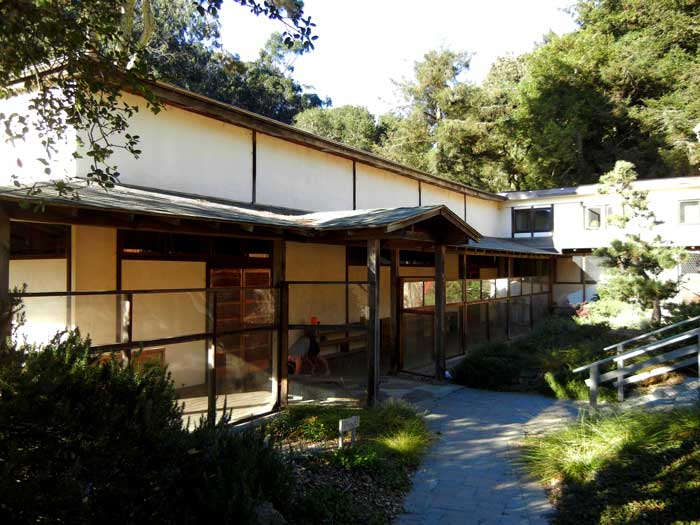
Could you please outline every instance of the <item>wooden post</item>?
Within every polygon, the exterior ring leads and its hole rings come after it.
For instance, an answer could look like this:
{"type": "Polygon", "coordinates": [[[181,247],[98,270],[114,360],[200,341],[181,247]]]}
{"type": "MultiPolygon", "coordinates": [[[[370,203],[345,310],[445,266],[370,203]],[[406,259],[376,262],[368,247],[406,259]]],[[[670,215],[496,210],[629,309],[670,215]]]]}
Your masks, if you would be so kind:
{"type": "Polygon", "coordinates": [[[597,398],[599,378],[599,365],[595,364],[590,367],[590,374],[589,397],[589,402],[591,407],[594,408],[597,406],[597,398]]]}
{"type": "MultiPolygon", "coordinates": [[[[615,360],[618,371],[617,378],[618,385],[617,386],[617,398],[619,402],[624,401],[624,386],[623,382],[624,376],[624,372],[621,371],[624,366],[624,358],[620,358],[615,360]]],[[[622,354],[623,350],[623,345],[618,344],[616,349],[618,354],[622,354]]]]}
{"type": "Polygon", "coordinates": [[[10,238],[10,220],[4,208],[0,205],[0,307],[2,311],[0,314],[0,350],[4,352],[9,349],[12,329],[12,304],[9,287],[10,238]]]}
{"type": "Polygon", "coordinates": [[[617,368],[617,398],[619,402],[624,401],[624,372],[621,370],[624,366],[624,359],[620,358],[615,360],[617,368]]]}
{"type": "Polygon", "coordinates": [[[368,378],[367,405],[372,406],[376,402],[379,392],[380,352],[381,341],[380,336],[379,300],[380,280],[380,243],[379,239],[367,240],[367,261],[368,293],[368,335],[367,342],[368,378]]]}
{"type": "Polygon", "coordinates": [[[391,337],[391,354],[390,367],[393,372],[398,372],[400,360],[399,337],[399,323],[400,309],[403,298],[402,290],[399,289],[400,257],[400,250],[395,248],[392,252],[390,274],[390,293],[391,337]]]}
{"type": "Polygon", "coordinates": [[[467,348],[467,265],[467,257],[466,253],[458,254],[459,269],[458,273],[462,288],[462,293],[460,309],[461,330],[460,331],[460,346],[461,354],[466,354],[467,348]]]}
{"type": "Polygon", "coordinates": [[[288,351],[288,304],[289,294],[286,282],[286,244],[284,240],[275,240],[273,251],[273,285],[277,290],[278,294],[275,307],[276,323],[278,327],[278,344],[276,350],[276,365],[273,369],[277,380],[277,405],[282,408],[288,405],[288,371],[287,367],[288,351]]]}
{"type": "MultiPolygon", "coordinates": [[[[119,342],[132,342],[132,336],[133,294],[121,294],[119,304],[120,308],[119,313],[120,330],[119,337],[119,342]]],[[[132,350],[130,347],[122,351],[122,364],[127,367],[131,360],[132,350]]]]}
{"type": "Polygon", "coordinates": [[[207,314],[209,331],[214,333],[213,337],[206,340],[206,365],[207,407],[208,423],[213,426],[216,421],[216,378],[215,361],[216,339],[216,306],[218,295],[216,292],[207,292],[211,294],[207,302],[208,316],[207,314]]]}
{"type": "Polygon", "coordinates": [[[435,248],[435,300],[434,339],[436,364],[435,369],[436,379],[440,380],[444,379],[445,365],[445,310],[446,306],[445,273],[445,257],[446,249],[444,245],[437,245],[435,248]]]}
{"type": "Polygon", "coordinates": [[[512,321],[511,310],[511,292],[512,266],[512,258],[507,256],[507,298],[506,302],[507,306],[506,310],[507,330],[507,339],[510,340],[512,334],[511,325],[512,321]]]}

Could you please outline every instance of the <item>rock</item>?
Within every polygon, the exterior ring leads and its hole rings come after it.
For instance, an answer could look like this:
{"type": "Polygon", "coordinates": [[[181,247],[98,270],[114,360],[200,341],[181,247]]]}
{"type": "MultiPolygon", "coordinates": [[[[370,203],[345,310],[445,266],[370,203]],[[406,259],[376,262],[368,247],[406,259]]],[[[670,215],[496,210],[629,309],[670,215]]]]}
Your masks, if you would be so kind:
{"type": "Polygon", "coordinates": [[[255,525],[286,525],[286,521],[282,514],[278,512],[270,502],[265,502],[258,505],[255,510],[255,525]]]}

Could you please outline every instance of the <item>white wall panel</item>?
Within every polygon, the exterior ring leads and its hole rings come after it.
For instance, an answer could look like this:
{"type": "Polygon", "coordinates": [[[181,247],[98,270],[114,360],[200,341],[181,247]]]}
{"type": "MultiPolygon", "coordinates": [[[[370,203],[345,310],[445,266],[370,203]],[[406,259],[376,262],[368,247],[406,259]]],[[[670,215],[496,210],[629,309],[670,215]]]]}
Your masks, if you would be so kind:
{"type": "Polygon", "coordinates": [[[421,205],[425,206],[430,205],[445,205],[459,217],[464,219],[464,197],[462,193],[453,191],[429,184],[421,183],[421,205]]]}
{"type": "MultiPolygon", "coordinates": [[[[252,197],[252,132],[248,130],[167,105],[158,115],[153,115],[140,98],[127,95],[124,100],[130,104],[139,106],[139,112],[130,120],[129,133],[140,136],[139,148],[143,152],[138,160],[120,148],[116,150],[110,162],[117,165],[121,174],[120,180],[124,183],[216,197],[245,202],[250,202],[252,197]]],[[[78,167],[84,173],[88,165],[88,159],[81,159],[78,167]]]]}
{"type": "Polygon", "coordinates": [[[466,222],[484,236],[495,237],[507,236],[505,232],[506,228],[502,221],[502,215],[498,202],[475,197],[467,196],[466,222]]]}
{"type": "Polygon", "coordinates": [[[262,134],[257,134],[257,203],[310,211],[352,210],[353,185],[352,174],[352,161],[301,146],[262,134]]]}
{"type": "Polygon", "coordinates": [[[386,208],[391,207],[418,206],[419,202],[418,181],[358,163],[356,163],[356,209],[386,208]]]}

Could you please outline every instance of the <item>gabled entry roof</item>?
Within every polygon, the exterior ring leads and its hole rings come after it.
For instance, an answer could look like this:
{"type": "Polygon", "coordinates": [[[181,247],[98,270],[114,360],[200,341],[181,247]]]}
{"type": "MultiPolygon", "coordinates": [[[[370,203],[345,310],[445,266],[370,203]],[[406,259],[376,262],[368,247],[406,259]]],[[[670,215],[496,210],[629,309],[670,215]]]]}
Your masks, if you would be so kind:
{"type": "Polygon", "coordinates": [[[73,185],[79,187],[78,199],[59,195],[52,183],[40,183],[40,194],[28,195],[27,189],[0,185],[0,201],[5,201],[15,212],[10,214],[12,218],[42,222],[56,222],[104,225],[126,228],[179,231],[192,233],[194,224],[208,223],[202,234],[236,234],[222,227],[226,225],[236,226],[249,233],[255,230],[267,235],[280,236],[287,233],[311,240],[317,238],[320,242],[359,240],[366,238],[403,238],[420,242],[455,244],[480,239],[481,235],[445,206],[408,207],[322,212],[294,215],[249,208],[240,205],[189,196],[182,196],[155,190],[118,185],[108,190],[82,181],[73,185]],[[23,202],[43,206],[45,211],[29,211],[20,209],[23,202]],[[145,220],[146,217],[162,220],[158,222],[145,220]]]}

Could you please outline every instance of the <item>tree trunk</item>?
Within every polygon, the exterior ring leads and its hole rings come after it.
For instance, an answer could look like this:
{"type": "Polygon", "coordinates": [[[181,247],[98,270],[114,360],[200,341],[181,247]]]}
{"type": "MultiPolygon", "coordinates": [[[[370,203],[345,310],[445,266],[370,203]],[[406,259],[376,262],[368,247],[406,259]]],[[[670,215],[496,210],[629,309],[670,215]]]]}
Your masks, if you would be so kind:
{"type": "Polygon", "coordinates": [[[652,316],[651,318],[652,324],[657,325],[661,322],[661,301],[658,299],[654,299],[653,302],[653,307],[652,316]]]}

